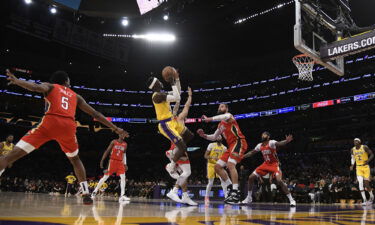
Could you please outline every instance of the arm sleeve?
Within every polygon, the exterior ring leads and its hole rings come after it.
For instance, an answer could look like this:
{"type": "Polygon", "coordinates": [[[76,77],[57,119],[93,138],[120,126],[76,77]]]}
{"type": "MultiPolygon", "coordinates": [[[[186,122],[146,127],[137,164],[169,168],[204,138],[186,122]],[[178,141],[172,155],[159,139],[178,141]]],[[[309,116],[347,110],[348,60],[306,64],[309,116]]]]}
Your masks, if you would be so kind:
{"type": "Polygon", "coordinates": [[[208,135],[207,134],[206,139],[212,141],[216,141],[219,137],[222,132],[220,128],[218,128],[215,132],[214,134],[208,135]]]}
{"type": "Polygon", "coordinates": [[[124,164],[126,165],[127,164],[127,160],[126,153],[124,153],[123,160],[124,164]]]}
{"type": "Polygon", "coordinates": [[[212,144],[211,142],[208,146],[206,151],[210,152],[212,149],[212,144]]]}
{"type": "Polygon", "coordinates": [[[269,146],[274,149],[276,149],[276,145],[277,141],[275,140],[270,140],[269,142],[269,146]]]}
{"type": "Polygon", "coordinates": [[[224,113],[226,114],[219,115],[212,117],[213,121],[221,121],[230,119],[232,116],[230,113],[224,113]]]}
{"type": "Polygon", "coordinates": [[[173,94],[172,95],[168,94],[166,97],[166,101],[169,102],[179,102],[181,98],[180,95],[180,94],[176,85],[173,85],[172,88],[173,91],[172,92],[173,94]]]}
{"type": "Polygon", "coordinates": [[[354,155],[352,153],[351,158],[351,165],[354,165],[355,161],[354,155]]]}
{"type": "Polygon", "coordinates": [[[259,152],[260,150],[260,144],[259,144],[255,147],[254,151],[259,152]]]}

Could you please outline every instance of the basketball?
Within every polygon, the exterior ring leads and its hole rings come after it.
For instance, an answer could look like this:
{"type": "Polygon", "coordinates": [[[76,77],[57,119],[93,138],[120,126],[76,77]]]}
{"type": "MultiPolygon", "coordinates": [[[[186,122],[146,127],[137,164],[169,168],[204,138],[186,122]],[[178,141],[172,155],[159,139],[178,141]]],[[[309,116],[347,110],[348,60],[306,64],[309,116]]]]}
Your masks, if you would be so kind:
{"type": "Polygon", "coordinates": [[[170,66],[166,66],[162,71],[162,75],[165,81],[170,82],[174,79],[178,78],[178,74],[175,68],[170,66]]]}

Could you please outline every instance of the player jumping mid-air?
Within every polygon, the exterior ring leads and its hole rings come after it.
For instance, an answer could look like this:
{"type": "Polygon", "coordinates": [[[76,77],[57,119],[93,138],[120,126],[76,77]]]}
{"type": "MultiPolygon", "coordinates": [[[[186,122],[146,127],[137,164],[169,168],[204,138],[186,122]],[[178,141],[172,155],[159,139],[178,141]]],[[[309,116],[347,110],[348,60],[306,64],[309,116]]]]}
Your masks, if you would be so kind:
{"type": "MultiPolygon", "coordinates": [[[[6,141],[0,143],[0,156],[5,156],[11,152],[14,148],[13,139],[14,141],[14,136],[11,134],[6,137],[6,141]]],[[[0,176],[2,175],[5,170],[6,169],[4,169],[0,171],[0,176]]],[[[12,166],[12,164],[10,164],[9,163],[8,168],[11,168],[12,166]]]]}
{"type": "Polygon", "coordinates": [[[108,155],[110,154],[110,158],[108,168],[99,182],[92,194],[92,198],[94,198],[98,191],[109,177],[111,174],[116,173],[120,178],[120,184],[121,192],[119,202],[130,201],[130,198],[126,197],[125,194],[126,178],[125,174],[127,169],[126,162],[126,156],[127,144],[123,139],[130,136],[127,134],[121,134],[118,139],[112,141],[106,150],[103,154],[100,164],[100,168],[104,168],[103,164],[108,155]]]}
{"type": "Polygon", "coordinates": [[[254,150],[251,151],[244,155],[244,158],[250,157],[254,155],[259,152],[261,152],[264,159],[264,163],[258,167],[257,167],[255,171],[250,175],[248,180],[249,184],[248,194],[246,198],[242,203],[244,204],[248,204],[252,202],[252,195],[253,185],[254,181],[257,177],[260,178],[270,173],[274,179],[275,178],[277,183],[281,188],[282,190],[287,196],[290,202],[290,206],[296,206],[296,203],[286,185],[282,179],[282,173],[279,167],[279,161],[277,155],[277,148],[284,146],[289,143],[294,139],[292,135],[287,135],[285,140],[281,141],[270,140],[271,136],[269,132],[263,132],[261,137],[263,141],[257,145],[254,150]]]}
{"type": "Polygon", "coordinates": [[[87,104],[83,98],[70,89],[70,80],[67,73],[63,71],[57,71],[51,75],[50,83],[43,83],[39,84],[19,79],[7,69],[6,74],[10,83],[16,85],[33,92],[43,93],[47,105],[47,109],[44,116],[38,126],[32,129],[19,141],[11,152],[4,157],[0,157],[0,170],[4,169],[10,164],[37,149],[45,143],[51,140],[57,141],[71,163],[82,189],[83,204],[92,204],[92,200],[90,197],[86,177],[86,171],[78,155],[79,150],[76,135],[76,127],[75,115],[77,107],[94,118],[102,124],[107,126],[117,133],[122,134],[126,133],[124,130],[119,128],[109,121],[100,113],[87,104]]]}
{"type": "Polygon", "coordinates": [[[363,199],[363,205],[370,205],[373,203],[374,197],[371,186],[370,185],[370,170],[369,163],[374,157],[372,150],[366,145],[362,145],[360,139],[355,137],[354,142],[354,146],[351,150],[351,165],[350,170],[353,170],[354,164],[356,165],[356,173],[360,191],[363,199]],[[370,198],[367,202],[367,200],[364,187],[369,192],[370,198]]]}
{"type": "Polygon", "coordinates": [[[176,164],[180,158],[186,154],[187,150],[187,143],[194,137],[193,133],[189,130],[181,123],[176,120],[171,109],[170,104],[172,102],[179,102],[181,98],[180,95],[180,88],[178,74],[175,70],[176,77],[169,81],[172,85],[172,92],[166,93],[163,91],[164,85],[155,77],[151,77],[148,82],[148,88],[154,92],[152,96],[152,101],[154,105],[155,110],[157,119],[159,121],[158,128],[161,134],[163,135],[176,145],[177,147],[174,152],[171,163],[166,166],[167,172],[172,173],[176,171],[176,164]]]}
{"type": "Polygon", "coordinates": [[[215,178],[217,177],[221,179],[216,173],[215,170],[215,166],[217,162],[224,152],[226,152],[227,148],[222,144],[220,136],[219,139],[215,142],[213,142],[209,144],[205,153],[204,158],[207,159],[207,175],[208,183],[206,189],[205,204],[209,203],[209,197],[214,181],[215,178]]]}
{"type": "Polygon", "coordinates": [[[244,154],[248,147],[245,137],[241,131],[238,124],[233,115],[229,112],[229,108],[227,104],[220,104],[218,110],[219,115],[212,117],[202,116],[203,121],[207,122],[216,121],[220,121],[217,129],[213,134],[209,135],[205,134],[202,129],[197,130],[197,133],[202,137],[208,140],[213,141],[217,141],[221,134],[226,140],[228,147],[227,151],[225,152],[217,162],[215,166],[215,172],[220,176],[225,195],[226,194],[225,203],[232,204],[238,204],[240,200],[240,194],[238,186],[238,175],[236,167],[236,164],[241,162],[244,154]],[[231,179],[229,177],[226,171],[225,172],[225,167],[227,167],[229,171],[231,179]],[[227,193],[228,186],[230,191],[227,193]]]}
{"type": "MultiPolygon", "coordinates": [[[[189,157],[186,151],[183,156],[177,161],[176,166],[177,166],[176,171],[171,171],[171,172],[167,170],[171,177],[177,180],[174,188],[166,195],[172,200],[194,206],[198,204],[191,200],[188,194],[187,189],[187,184],[188,178],[191,174],[191,167],[189,157]],[[178,193],[178,188],[181,188],[183,192],[182,195],[182,199],[179,198],[178,193]]],[[[185,126],[185,120],[187,117],[192,100],[192,91],[190,87],[188,89],[188,98],[181,113],[174,118],[177,122],[185,126]]],[[[172,161],[173,156],[176,150],[176,146],[172,141],[171,148],[166,152],[166,156],[172,161]]],[[[176,115],[179,107],[179,102],[177,102],[173,109],[173,115],[176,115]]]]}

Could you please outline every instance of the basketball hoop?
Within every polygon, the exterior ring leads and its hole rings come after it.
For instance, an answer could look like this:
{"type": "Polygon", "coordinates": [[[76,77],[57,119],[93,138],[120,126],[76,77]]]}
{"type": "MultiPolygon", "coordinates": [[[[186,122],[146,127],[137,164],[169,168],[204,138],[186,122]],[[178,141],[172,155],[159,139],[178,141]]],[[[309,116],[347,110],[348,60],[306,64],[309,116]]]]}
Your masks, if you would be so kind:
{"type": "Polygon", "coordinates": [[[293,57],[292,60],[299,72],[299,76],[298,79],[305,81],[313,81],[312,70],[313,72],[314,63],[315,63],[313,59],[309,56],[305,54],[301,54],[293,57]]]}

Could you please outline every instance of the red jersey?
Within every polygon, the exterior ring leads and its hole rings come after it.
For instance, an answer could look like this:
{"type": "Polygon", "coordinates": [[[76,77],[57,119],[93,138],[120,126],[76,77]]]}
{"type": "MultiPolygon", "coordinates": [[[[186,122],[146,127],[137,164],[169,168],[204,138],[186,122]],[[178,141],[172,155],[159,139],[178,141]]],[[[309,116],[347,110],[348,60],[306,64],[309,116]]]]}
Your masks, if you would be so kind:
{"type": "Polygon", "coordinates": [[[110,158],[111,160],[115,160],[122,161],[123,159],[124,154],[127,148],[127,143],[125,141],[121,142],[114,140],[114,145],[113,145],[110,158]]]}
{"type": "Polygon", "coordinates": [[[222,132],[222,134],[226,140],[228,145],[234,144],[240,139],[245,139],[245,137],[242,133],[236,120],[234,119],[233,118],[230,122],[222,121],[219,123],[218,127],[222,132]]]}
{"type": "Polygon", "coordinates": [[[71,118],[75,121],[75,116],[77,104],[77,94],[69,88],[61,85],[55,84],[53,84],[54,88],[51,91],[45,98],[46,103],[48,104],[47,106],[46,115],[56,115],[64,117],[71,118]]]}
{"type": "Polygon", "coordinates": [[[277,141],[273,140],[271,140],[265,145],[262,144],[264,143],[260,143],[256,146],[255,151],[261,151],[262,154],[264,159],[265,163],[270,164],[278,164],[279,162],[277,155],[276,144],[277,141]]]}

